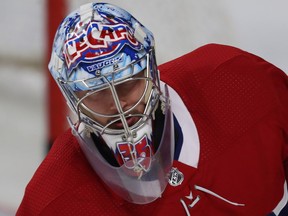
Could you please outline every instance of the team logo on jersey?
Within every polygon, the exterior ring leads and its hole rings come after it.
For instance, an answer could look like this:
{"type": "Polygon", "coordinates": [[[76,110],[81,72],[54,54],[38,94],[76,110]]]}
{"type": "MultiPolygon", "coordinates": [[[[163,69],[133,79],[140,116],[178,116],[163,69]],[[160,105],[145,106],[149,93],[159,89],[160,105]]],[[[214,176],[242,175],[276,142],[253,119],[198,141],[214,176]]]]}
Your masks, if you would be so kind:
{"type": "Polygon", "coordinates": [[[145,134],[139,141],[135,143],[125,142],[117,143],[117,151],[116,153],[119,164],[122,165],[124,164],[127,168],[135,171],[139,170],[143,171],[147,171],[146,172],[150,170],[151,163],[154,152],[151,146],[151,143],[145,134]]]}
{"type": "MultiPolygon", "coordinates": [[[[137,50],[141,50],[141,45],[135,38],[131,30],[128,25],[124,24],[102,24],[92,21],[82,30],[78,30],[82,28],[78,23],[74,31],[66,36],[68,38],[65,43],[64,53],[65,61],[70,71],[75,67],[81,62],[92,62],[99,61],[104,59],[109,58],[117,54],[125,45],[129,45],[132,49],[137,50]]],[[[97,65],[98,69],[101,65],[97,65]]]]}
{"type": "Polygon", "coordinates": [[[184,178],[184,176],[182,172],[181,172],[176,168],[172,167],[172,168],[169,175],[169,181],[168,181],[171,186],[178,186],[183,182],[184,178]]]}

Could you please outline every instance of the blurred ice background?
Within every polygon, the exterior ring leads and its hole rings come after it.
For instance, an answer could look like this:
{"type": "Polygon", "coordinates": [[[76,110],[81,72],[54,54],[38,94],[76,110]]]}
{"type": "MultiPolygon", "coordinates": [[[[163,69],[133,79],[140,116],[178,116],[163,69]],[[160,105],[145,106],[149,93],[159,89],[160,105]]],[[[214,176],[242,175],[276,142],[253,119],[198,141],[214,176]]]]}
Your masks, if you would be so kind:
{"type": "MultiPolygon", "coordinates": [[[[45,33],[46,29],[46,21],[45,0],[17,0],[13,1],[0,1],[0,25],[1,29],[0,40],[0,167],[0,216],[14,215],[17,208],[22,199],[25,187],[36,169],[45,156],[46,133],[46,79],[48,75],[46,71],[46,65],[43,64],[47,40],[45,33]]],[[[246,0],[239,1],[233,0],[220,0],[216,1],[210,0],[201,1],[191,0],[145,0],[131,1],[111,0],[106,2],[114,3],[127,9],[145,25],[153,31],[156,39],[158,63],[162,63],[186,53],[206,43],[220,43],[233,45],[254,53],[266,59],[287,72],[288,68],[288,39],[288,0],[258,0],[254,1],[246,0]]],[[[75,0],[69,0],[69,11],[88,1],[75,0]]]]}

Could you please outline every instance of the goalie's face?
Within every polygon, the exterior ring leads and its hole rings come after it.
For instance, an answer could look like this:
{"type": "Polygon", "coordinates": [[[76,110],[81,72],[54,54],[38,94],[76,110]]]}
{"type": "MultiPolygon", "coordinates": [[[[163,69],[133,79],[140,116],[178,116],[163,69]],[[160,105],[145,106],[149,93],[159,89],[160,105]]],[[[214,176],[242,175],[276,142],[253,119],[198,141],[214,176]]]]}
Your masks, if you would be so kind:
{"type": "Polygon", "coordinates": [[[115,83],[108,87],[101,90],[95,91],[84,91],[76,92],[77,97],[81,100],[79,110],[103,126],[113,129],[123,129],[124,127],[123,123],[121,120],[121,115],[125,116],[126,122],[129,127],[133,126],[140,118],[139,114],[143,114],[146,104],[144,99],[145,89],[147,90],[147,81],[144,75],[144,70],[136,75],[131,78],[131,79],[119,84],[115,83]]]}

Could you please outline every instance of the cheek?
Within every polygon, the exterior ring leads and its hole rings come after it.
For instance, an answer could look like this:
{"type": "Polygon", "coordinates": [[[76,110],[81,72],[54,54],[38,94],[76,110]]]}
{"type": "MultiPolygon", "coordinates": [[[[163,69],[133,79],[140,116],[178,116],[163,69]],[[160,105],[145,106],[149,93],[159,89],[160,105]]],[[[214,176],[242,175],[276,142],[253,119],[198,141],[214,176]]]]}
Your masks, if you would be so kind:
{"type": "Polygon", "coordinates": [[[136,113],[134,112],[139,113],[143,113],[145,109],[146,105],[144,98],[143,98],[140,103],[136,106],[133,112],[136,113]]]}
{"type": "Polygon", "coordinates": [[[91,118],[97,122],[102,125],[106,125],[108,123],[108,119],[107,118],[96,116],[98,117],[95,116],[91,118]]]}
{"type": "Polygon", "coordinates": [[[144,93],[145,87],[146,85],[144,80],[140,80],[142,81],[137,83],[139,84],[135,86],[131,92],[130,90],[130,94],[129,96],[134,103],[137,103],[143,95],[144,93]]]}
{"type": "Polygon", "coordinates": [[[91,95],[91,97],[88,97],[82,101],[83,103],[88,109],[93,111],[94,112],[102,114],[111,114],[111,107],[113,107],[114,101],[113,96],[112,98],[111,94],[107,95],[104,91],[103,94],[100,94],[96,96],[91,95]]]}
{"type": "Polygon", "coordinates": [[[106,105],[107,101],[103,100],[105,101],[99,102],[91,100],[86,100],[88,101],[83,101],[84,105],[90,109],[91,110],[98,113],[104,113],[101,111],[106,110],[107,110],[107,107],[109,107],[107,103],[106,105]]]}

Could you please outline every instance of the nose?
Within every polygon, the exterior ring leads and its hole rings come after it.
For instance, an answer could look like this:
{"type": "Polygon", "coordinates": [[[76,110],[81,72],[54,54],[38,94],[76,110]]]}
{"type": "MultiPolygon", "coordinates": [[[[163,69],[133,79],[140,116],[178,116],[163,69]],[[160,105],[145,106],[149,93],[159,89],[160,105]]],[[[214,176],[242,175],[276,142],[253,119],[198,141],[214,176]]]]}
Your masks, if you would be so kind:
{"type": "Polygon", "coordinates": [[[117,99],[113,99],[111,100],[109,108],[112,113],[115,113],[121,111],[126,111],[128,108],[128,101],[124,98],[120,98],[118,97],[117,99]],[[121,107],[118,107],[119,106],[121,107]]]}

